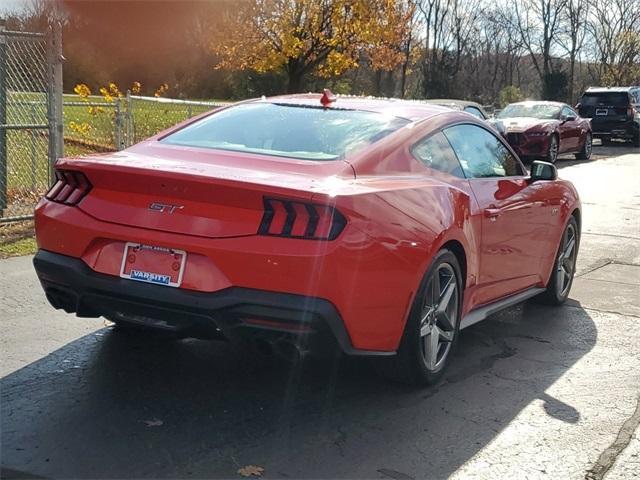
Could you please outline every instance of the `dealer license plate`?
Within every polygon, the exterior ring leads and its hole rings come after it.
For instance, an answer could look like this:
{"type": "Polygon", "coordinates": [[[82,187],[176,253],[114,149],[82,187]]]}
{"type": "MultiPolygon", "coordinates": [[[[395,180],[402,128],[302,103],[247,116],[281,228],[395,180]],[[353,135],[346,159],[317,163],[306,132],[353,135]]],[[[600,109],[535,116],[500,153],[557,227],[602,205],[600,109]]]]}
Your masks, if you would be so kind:
{"type": "Polygon", "coordinates": [[[121,265],[120,277],[142,282],[173,287],[179,287],[182,282],[187,255],[185,251],[176,249],[139,244],[138,243],[126,242],[121,265]]]}

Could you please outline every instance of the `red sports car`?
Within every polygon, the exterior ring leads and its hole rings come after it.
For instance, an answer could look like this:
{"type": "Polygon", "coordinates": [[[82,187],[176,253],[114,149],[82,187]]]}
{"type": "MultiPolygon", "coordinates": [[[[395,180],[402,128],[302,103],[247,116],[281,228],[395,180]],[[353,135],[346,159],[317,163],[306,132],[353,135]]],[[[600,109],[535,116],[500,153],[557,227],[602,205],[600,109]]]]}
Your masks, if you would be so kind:
{"type": "Polygon", "coordinates": [[[574,153],[577,159],[586,160],[590,158],[592,150],[592,132],[590,120],[581,117],[569,106],[563,103],[540,101],[527,101],[508,105],[497,115],[497,121],[504,125],[508,141],[521,158],[542,158],[554,164],[559,154],[574,153]]]}
{"type": "Polygon", "coordinates": [[[572,283],[580,235],[580,203],[572,184],[558,179],[554,165],[535,161],[530,176],[504,140],[482,121],[464,113],[417,102],[341,97],[311,94],[245,101],[192,119],[121,152],[60,160],[55,167],[57,181],[35,209],[38,248],[33,264],[51,305],[82,317],[107,317],[120,329],[133,325],[166,329],[190,336],[207,335],[233,340],[248,339],[285,350],[333,340],[347,354],[386,357],[375,362],[385,372],[414,383],[431,383],[442,375],[461,330],[498,310],[537,295],[556,305],[566,300],[572,283]]]}

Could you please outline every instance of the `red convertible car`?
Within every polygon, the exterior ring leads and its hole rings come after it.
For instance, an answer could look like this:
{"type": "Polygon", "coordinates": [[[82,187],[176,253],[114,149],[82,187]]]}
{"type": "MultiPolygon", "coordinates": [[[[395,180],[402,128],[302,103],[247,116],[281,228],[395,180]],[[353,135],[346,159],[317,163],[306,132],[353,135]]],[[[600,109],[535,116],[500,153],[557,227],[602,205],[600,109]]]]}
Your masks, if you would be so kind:
{"type": "Polygon", "coordinates": [[[569,106],[563,103],[542,101],[527,101],[508,105],[497,115],[497,121],[502,123],[506,129],[506,134],[508,141],[521,158],[541,158],[555,164],[559,154],[574,153],[577,159],[586,160],[590,158],[592,150],[592,132],[590,120],[581,117],[569,106]]]}
{"type": "Polygon", "coordinates": [[[413,102],[308,94],[247,101],[206,113],[119,153],[60,159],[55,167],[57,180],[36,208],[37,252],[33,263],[50,304],[81,317],[105,317],[115,322],[117,330],[133,326],[160,328],[191,336],[208,335],[232,340],[249,339],[277,349],[304,349],[330,340],[347,354],[383,357],[374,362],[384,372],[413,383],[435,383],[448,364],[460,330],[501,309],[535,296],[557,305],[567,298],[572,282],[580,235],[580,202],[572,184],[558,179],[554,165],[534,161],[531,176],[501,137],[478,118],[441,107],[413,102]]]}

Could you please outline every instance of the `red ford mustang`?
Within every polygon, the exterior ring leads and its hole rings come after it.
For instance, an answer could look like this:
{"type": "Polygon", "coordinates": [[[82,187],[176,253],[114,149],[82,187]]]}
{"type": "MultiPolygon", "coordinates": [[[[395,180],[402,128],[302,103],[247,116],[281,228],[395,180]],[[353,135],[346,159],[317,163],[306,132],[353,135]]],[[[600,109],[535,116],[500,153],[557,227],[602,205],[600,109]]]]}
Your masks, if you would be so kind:
{"type": "Polygon", "coordinates": [[[592,132],[590,120],[581,117],[567,104],[556,102],[528,101],[508,105],[498,114],[497,121],[504,125],[508,141],[521,158],[542,158],[554,164],[559,154],[574,153],[577,159],[586,160],[590,158],[592,150],[592,132]]]}
{"type": "Polygon", "coordinates": [[[175,330],[186,335],[210,335],[306,348],[313,343],[333,340],[347,354],[387,357],[376,362],[383,371],[415,383],[436,382],[449,362],[459,331],[497,310],[539,295],[549,303],[560,304],[567,298],[573,277],[580,233],[580,203],[572,184],[558,179],[554,165],[535,161],[530,176],[504,140],[481,120],[441,107],[414,102],[323,96],[311,94],[248,101],[225,107],[186,122],[119,153],[62,159],[56,165],[56,182],[35,209],[38,250],[33,262],[49,302],[56,308],[84,317],[106,316],[120,328],[135,325],[175,330]]]}

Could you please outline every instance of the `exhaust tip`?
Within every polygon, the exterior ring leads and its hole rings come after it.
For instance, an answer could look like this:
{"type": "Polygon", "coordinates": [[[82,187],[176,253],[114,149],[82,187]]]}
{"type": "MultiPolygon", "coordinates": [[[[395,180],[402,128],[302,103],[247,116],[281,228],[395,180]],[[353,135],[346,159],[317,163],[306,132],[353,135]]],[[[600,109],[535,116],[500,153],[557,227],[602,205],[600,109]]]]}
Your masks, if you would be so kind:
{"type": "Polygon", "coordinates": [[[273,345],[274,352],[279,356],[292,363],[296,363],[302,360],[306,356],[307,352],[291,341],[285,340],[278,340],[273,345]]]}

